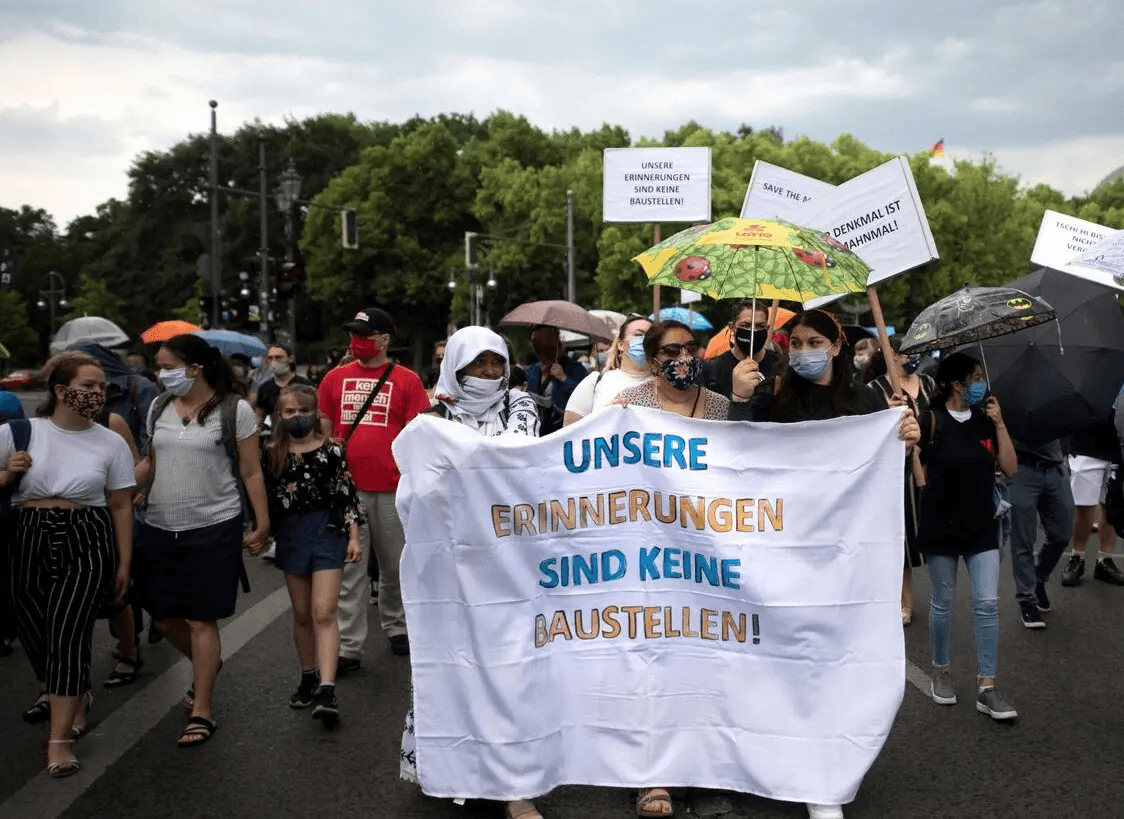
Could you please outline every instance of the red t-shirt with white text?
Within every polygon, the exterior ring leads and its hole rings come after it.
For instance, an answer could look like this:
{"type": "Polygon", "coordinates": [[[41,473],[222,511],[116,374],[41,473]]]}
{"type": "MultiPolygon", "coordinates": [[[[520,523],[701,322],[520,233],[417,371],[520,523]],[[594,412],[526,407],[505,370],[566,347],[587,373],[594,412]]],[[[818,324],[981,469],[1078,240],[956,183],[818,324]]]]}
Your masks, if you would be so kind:
{"type": "MultiPolygon", "coordinates": [[[[347,459],[350,472],[357,489],[368,492],[391,492],[396,490],[400,477],[391,449],[391,444],[407,423],[431,405],[420,379],[412,370],[398,365],[393,370],[347,444],[347,459]]],[[[326,374],[318,389],[320,412],[332,422],[333,435],[342,440],[352,425],[359,410],[382,375],[386,365],[375,368],[364,367],[357,361],[333,369],[326,374]]]]}

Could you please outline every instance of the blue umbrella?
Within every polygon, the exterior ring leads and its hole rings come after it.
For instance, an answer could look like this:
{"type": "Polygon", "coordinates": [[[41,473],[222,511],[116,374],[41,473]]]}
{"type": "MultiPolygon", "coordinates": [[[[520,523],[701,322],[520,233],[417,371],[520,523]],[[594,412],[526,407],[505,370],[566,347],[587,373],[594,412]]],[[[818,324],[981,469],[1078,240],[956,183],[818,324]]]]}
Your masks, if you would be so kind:
{"type": "MultiPolygon", "coordinates": [[[[696,331],[707,331],[713,329],[713,325],[702,315],[687,308],[675,306],[677,307],[670,307],[662,308],[660,312],[660,321],[673,320],[678,321],[687,325],[696,331]]],[[[652,320],[653,316],[649,315],[649,320],[652,320]]]]}
{"type": "Polygon", "coordinates": [[[195,334],[205,340],[211,345],[220,350],[224,356],[230,356],[236,354],[241,354],[251,358],[255,356],[265,355],[268,349],[267,345],[260,339],[255,336],[228,330],[213,329],[196,331],[195,334]]]}

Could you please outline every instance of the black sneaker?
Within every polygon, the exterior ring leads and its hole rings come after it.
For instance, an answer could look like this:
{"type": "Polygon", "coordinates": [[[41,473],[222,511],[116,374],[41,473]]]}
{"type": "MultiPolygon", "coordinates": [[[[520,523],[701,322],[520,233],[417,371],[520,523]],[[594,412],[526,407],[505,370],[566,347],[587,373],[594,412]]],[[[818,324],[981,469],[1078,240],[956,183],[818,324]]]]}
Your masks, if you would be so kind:
{"type": "Polygon", "coordinates": [[[1020,606],[1022,623],[1026,628],[1033,629],[1042,629],[1046,628],[1046,624],[1043,620],[1036,605],[1034,604],[1023,604],[1020,606]]]}
{"type": "Polygon", "coordinates": [[[404,656],[410,654],[410,648],[407,634],[402,634],[388,637],[392,653],[396,655],[404,656]]]}
{"type": "Polygon", "coordinates": [[[336,677],[337,679],[349,673],[359,670],[361,666],[361,661],[357,658],[340,657],[337,662],[336,677]]]}
{"type": "Polygon", "coordinates": [[[314,707],[312,715],[314,719],[320,720],[329,728],[333,728],[339,721],[339,710],[334,685],[321,685],[314,695],[314,707]]]}
{"type": "Polygon", "coordinates": [[[1124,572],[1117,568],[1111,557],[1100,557],[1096,562],[1093,574],[1094,578],[1111,584],[1124,586],[1124,572]]]}
{"type": "Polygon", "coordinates": [[[1046,613],[1052,610],[1049,598],[1046,591],[1044,582],[1037,582],[1035,592],[1037,608],[1041,612],[1046,613]]]}
{"type": "Polygon", "coordinates": [[[303,682],[294,693],[289,697],[289,707],[296,709],[301,709],[306,708],[312,705],[314,701],[314,694],[315,684],[305,685],[303,682]]]}
{"type": "Polygon", "coordinates": [[[1062,573],[1061,582],[1063,586],[1071,587],[1080,585],[1082,577],[1085,572],[1085,561],[1083,557],[1077,554],[1072,554],[1069,559],[1062,573]]]}

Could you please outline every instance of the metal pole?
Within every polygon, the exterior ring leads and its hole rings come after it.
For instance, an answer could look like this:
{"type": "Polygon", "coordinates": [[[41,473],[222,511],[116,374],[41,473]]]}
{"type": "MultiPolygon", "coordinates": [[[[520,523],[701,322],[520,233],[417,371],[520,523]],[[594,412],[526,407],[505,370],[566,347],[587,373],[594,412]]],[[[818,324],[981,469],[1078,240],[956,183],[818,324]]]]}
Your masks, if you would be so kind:
{"type": "Polygon", "coordinates": [[[211,108],[210,161],[210,200],[211,222],[211,247],[210,262],[211,266],[212,304],[211,326],[216,329],[219,324],[220,307],[221,271],[220,255],[221,251],[221,240],[219,231],[218,178],[217,115],[217,101],[211,100],[209,104],[211,108]]]}
{"type": "Polygon", "coordinates": [[[567,190],[567,236],[566,240],[567,250],[567,287],[568,301],[576,303],[576,288],[574,262],[573,221],[573,211],[572,190],[567,190]]]}
{"type": "Polygon", "coordinates": [[[268,195],[265,139],[260,139],[259,144],[260,220],[261,245],[259,250],[260,262],[260,285],[258,302],[260,318],[260,331],[264,341],[269,344],[273,339],[269,318],[270,293],[268,249],[268,195]]]}
{"type": "MultiPolygon", "coordinates": [[[[285,259],[290,264],[293,260],[293,232],[292,203],[285,211],[286,248],[285,259]]],[[[296,354],[295,309],[295,294],[289,300],[288,306],[287,325],[289,337],[289,343],[296,354]]]]}

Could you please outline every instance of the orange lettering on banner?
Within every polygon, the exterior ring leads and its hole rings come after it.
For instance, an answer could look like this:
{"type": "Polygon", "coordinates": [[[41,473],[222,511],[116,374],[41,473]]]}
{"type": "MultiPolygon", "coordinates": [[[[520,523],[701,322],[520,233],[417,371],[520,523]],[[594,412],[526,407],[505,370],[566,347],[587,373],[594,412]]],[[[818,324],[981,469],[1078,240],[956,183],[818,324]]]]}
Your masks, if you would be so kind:
{"type": "Polygon", "coordinates": [[[775,508],[765,499],[758,500],[758,517],[759,525],[763,531],[764,519],[768,518],[769,524],[774,531],[783,531],[783,498],[777,498],[775,508]]]}
{"type": "Polygon", "coordinates": [[[644,606],[632,605],[630,606],[622,606],[621,611],[627,614],[629,619],[628,624],[628,633],[629,639],[636,639],[638,632],[637,623],[638,625],[638,615],[643,611],[644,606]]]}
{"type": "Polygon", "coordinates": [[[648,507],[650,500],[650,495],[646,490],[634,489],[629,492],[629,517],[632,522],[635,522],[642,517],[644,521],[651,521],[651,515],[648,507]]]}
{"type": "Polygon", "coordinates": [[[690,626],[690,608],[683,606],[681,616],[682,632],[683,636],[689,638],[694,638],[699,636],[698,632],[692,630],[690,626]]]}
{"type": "Polygon", "coordinates": [[[718,635],[713,631],[716,624],[715,619],[718,613],[715,611],[707,609],[701,609],[700,613],[701,617],[701,638],[707,640],[718,640],[718,635]]]}
{"type": "Polygon", "coordinates": [[[708,510],[708,521],[711,527],[714,531],[723,533],[731,531],[733,527],[732,515],[730,509],[733,505],[733,501],[726,498],[718,498],[711,501],[708,510]]]}
{"type": "Polygon", "coordinates": [[[502,505],[493,505],[491,508],[493,527],[497,538],[504,537],[511,535],[512,531],[510,527],[510,507],[502,505]]]}
{"type": "Polygon", "coordinates": [[[736,527],[738,532],[751,532],[755,531],[754,524],[754,514],[753,499],[749,498],[739,498],[736,503],[736,517],[737,523],[736,527]]]}
{"type": "Polygon", "coordinates": [[[607,630],[603,631],[602,636],[607,639],[614,639],[620,636],[621,632],[621,628],[617,619],[617,615],[619,611],[617,606],[610,605],[604,608],[601,613],[602,622],[607,625],[607,630]]]}
{"type": "Polygon", "coordinates": [[[579,609],[574,611],[574,630],[578,638],[584,640],[595,639],[598,635],[600,624],[599,610],[595,608],[590,611],[590,625],[588,630],[584,629],[583,616],[583,611],[579,609]]]}
{"type": "Polygon", "coordinates": [[[567,619],[564,611],[556,611],[552,620],[548,637],[552,640],[559,636],[561,636],[568,641],[573,639],[567,619]]]}
{"type": "Polygon", "coordinates": [[[644,635],[646,639],[652,639],[660,636],[658,631],[660,607],[649,606],[644,608],[644,635]]]}
{"type": "Polygon", "coordinates": [[[574,498],[568,498],[565,510],[557,500],[550,501],[550,512],[552,519],[551,531],[557,531],[560,523],[566,530],[572,530],[575,528],[576,516],[576,506],[574,498]]]}
{"type": "Polygon", "coordinates": [[[622,491],[610,492],[608,498],[608,524],[613,525],[622,524],[626,522],[625,507],[626,492],[622,491]]]}
{"type": "Polygon", "coordinates": [[[683,634],[672,626],[672,608],[669,606],[664,608],[664,637],[666,638],[679,637],[683,634]]]}
{"type": "Polygon", "coordinates": [[[729,641],[731,633],[733,633],[734,639],[738,642],[744,643],[746,639],[747,627],[747,620],[745,612],[738,612],[736,622],[733,612],[723,610],[721,619],[722,627],[722,641],[729,641]]]}
{"type": "Polygon", "coordinates": [[[697,507],[693,505],[692,499],[681,495],[680,500],[680,526],[686,530],[688,517],[695,526],[696,530],[704,530],[706,525],[705,498],[699,497],[693,500],[697,503],[697,507]]]}
{"type": "Polygon", "coordinates": [[[518,504],[513,508],[514,522],[514,535],[519,535],[528,534],[532,535],[536,534],[533,524],[534,520],[535,508],[528,504],[518,504]]]}

